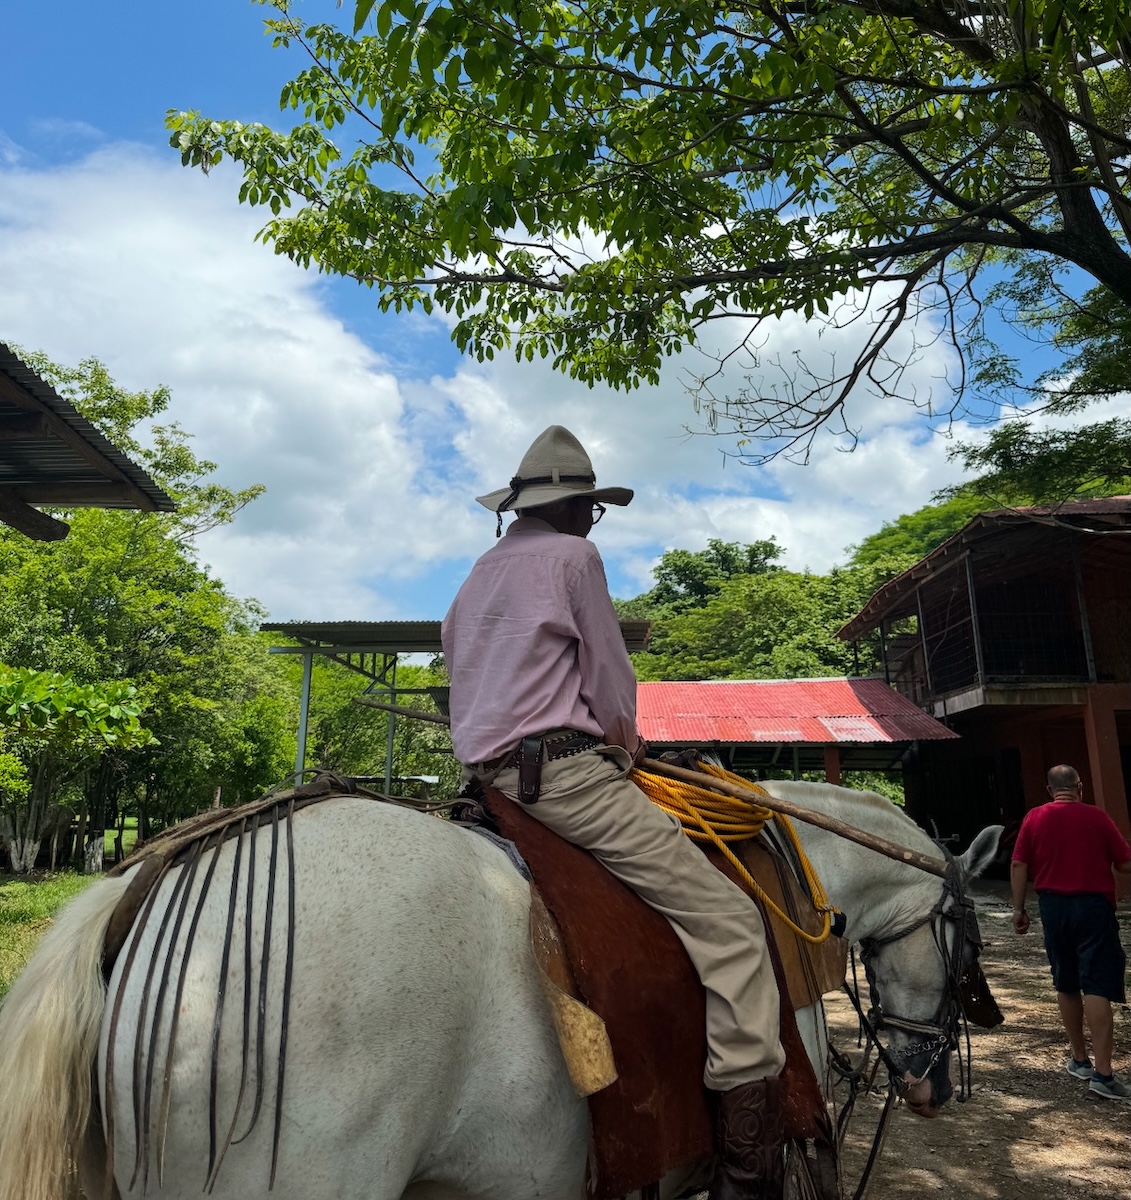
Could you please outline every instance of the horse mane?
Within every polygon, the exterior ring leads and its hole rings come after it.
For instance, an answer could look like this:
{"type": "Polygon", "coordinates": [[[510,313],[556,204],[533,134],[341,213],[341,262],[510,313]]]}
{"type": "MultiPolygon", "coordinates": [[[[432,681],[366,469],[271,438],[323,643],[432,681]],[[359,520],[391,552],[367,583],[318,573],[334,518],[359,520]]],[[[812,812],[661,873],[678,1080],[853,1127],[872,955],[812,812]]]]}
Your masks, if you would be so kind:
{"type": "MultiPolygon", "coordinates": [[[[906,836],[909,828],[923,838],[929,837],[901,808],[888,798],[870,790],[850,788],[822,781],[800,780],[764,780],[757,783],[772,795],[780,788],[795,792],[794,801],[825,811],[843,805],[860,805],[871,810],[883,821],[906,836]]],[[[704,762],[726,770],[730,769],[717,753],[709,751],[698,751],[698,757],[704,762]]]]}
{"type": "Polygon", "coordinates": [[[874,792],[858,790],[822,782],[785,780],[781,781],[767,781],[762,784],[771,795],[779,793],[782,797],[840,818],[851,824],[862,825],[870,831],[922,851],[933,852],[936,846],[926,832],[901,808],[885,797],[874,792]]]}

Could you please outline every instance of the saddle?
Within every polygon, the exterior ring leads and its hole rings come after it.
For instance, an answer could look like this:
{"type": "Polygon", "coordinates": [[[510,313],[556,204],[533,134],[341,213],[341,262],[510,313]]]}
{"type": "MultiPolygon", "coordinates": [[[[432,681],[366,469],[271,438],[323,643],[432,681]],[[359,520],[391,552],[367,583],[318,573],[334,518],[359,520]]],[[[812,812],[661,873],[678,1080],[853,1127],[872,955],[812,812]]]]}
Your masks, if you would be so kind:
{"type": "MultiPolygon", "coordinates": [[[[486,788],[480,804],[501,835],[514,842],[531,870],[539,895],[558,926],[579,999],[605,1022],[615,1061],[616,1079],[588,1097],[592,1136],[589,1190],[595,1200],[614,1200],[656,1183],[669,1172],[711,1159],[714,1152],[714,1100],[701,1081],[706,1048],[704,991],[689,959],[667,921],[609,873],[589,853],[561,839],[498,791],[486,788]]],[[[844,977],[843,948],[826,952],[816,966],[792,944],[788,951],[796,967],[788,979],[770,918],[764,913],[770,950],[781,996],[781,1037],[785,1053],[785,1122],[787,1139],[829,1139],[827,1108],[795,1023],[794,1009],[814,1002],[828,986],[839,987],[844,977]]],[[[755,867],[759,884],[782,896],[785,887],[775,855],[760,849],[746,865],[755,867]]],[[[730,864],[718,854],[714,864],[742,887],[730,864]]]]}

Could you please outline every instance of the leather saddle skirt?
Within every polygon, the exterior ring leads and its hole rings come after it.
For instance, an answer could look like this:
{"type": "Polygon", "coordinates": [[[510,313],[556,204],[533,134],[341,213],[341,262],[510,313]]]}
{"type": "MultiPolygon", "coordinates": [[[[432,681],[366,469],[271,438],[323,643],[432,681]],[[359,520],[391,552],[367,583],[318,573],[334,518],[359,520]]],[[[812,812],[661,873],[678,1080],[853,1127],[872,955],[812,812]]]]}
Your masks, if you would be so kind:
{"type": "MultiPolygon", "coordinates": [[[[542,900],[557,923],[579,998],[603,1019],[612,1047],[618,1078],[589,1097],[592,1138],[589,1190],[596,1200],[613,1200],[659,1181],[667,1172],[709,1160],[714,1153],[712,1097],[701,1081],[706,1055],[704,992],[692,964],[667,921],[610,874],[589,853],[561,839],[500,792],[487,787],[482,804],[502,835],[515,843],[531,871],[542,900]]],[[[773,934],[773,921],[764,913],[781,996],[781,1035],[786,1054],[786,1138],[825,1138],[829,1134],[827,1111],[794,1019],[791,991],[799,1003],[811,1003],[821,980],[803,968],[791,988],[773,934]]],[[[731,874],[730,866],[718,855],[718,867],[731,874]]]]}

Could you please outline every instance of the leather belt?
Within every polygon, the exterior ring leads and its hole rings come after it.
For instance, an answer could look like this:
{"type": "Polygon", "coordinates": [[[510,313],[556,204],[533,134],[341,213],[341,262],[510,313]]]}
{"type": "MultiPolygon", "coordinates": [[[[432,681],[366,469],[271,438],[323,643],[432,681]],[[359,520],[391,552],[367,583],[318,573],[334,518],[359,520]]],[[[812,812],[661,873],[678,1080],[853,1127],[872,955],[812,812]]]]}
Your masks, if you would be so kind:
{"type": "Polygon", "coordinates": [[[580,754],[598,745],[600,739],[592,735],[568,731],[561,734],[537,735],[524,738],[514,750],[496,758],[473,766],[485,772],[517,768],[519,772],[518,798],[525,804],[535,804],[539,794],[542,763],[580,754]]]}

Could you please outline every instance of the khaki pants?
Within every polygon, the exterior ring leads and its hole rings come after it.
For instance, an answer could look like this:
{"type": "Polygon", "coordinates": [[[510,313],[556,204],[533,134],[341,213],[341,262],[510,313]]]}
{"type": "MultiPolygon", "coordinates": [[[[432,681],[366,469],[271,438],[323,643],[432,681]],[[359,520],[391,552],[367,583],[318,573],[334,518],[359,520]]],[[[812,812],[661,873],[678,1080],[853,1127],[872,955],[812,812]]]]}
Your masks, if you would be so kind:
{"type": "MultiPolygon", "coordinates": [[[[632,762],[622,748],[602,747],[544,764],[540,800],[525,810],[564,839],[590,851],[608,870],[668,920],[687,951],[706,990],[707,1061],[703,1077],[707,1088],[723,1091],[751,1081],[780,1074],[786,1060],[780,1041],[779,997],[760,912],[753,901],[709,863],[684,834],[678,821],[658,808],[626,778],[632,762]]],[[[494,773],[470,770],[468,774],[489,782],[513,800],[517,796],[518,771],[510,769],[494,773]]]]}

